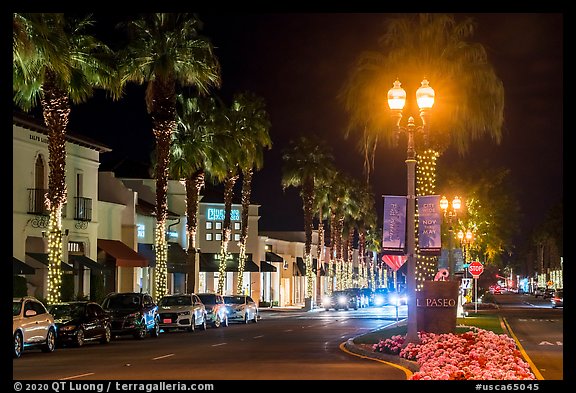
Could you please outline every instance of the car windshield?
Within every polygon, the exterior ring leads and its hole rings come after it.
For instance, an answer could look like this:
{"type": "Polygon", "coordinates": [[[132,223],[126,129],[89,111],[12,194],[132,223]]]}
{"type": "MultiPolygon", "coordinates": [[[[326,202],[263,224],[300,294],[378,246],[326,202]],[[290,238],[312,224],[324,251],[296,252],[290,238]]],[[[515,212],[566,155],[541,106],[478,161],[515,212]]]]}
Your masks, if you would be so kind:
{"type": "Polygon", "coordinates": [[[20,315],[21,311],[22,303],[20,300],[14,300],[13,303],[13,316],[17,316],[20,315]]]}
{"type": "Polygon", "coordinates": [[[139,296],[135,295],[115,295],[110,297],[106,298],[103,304],[103,307],[109,309],[129,309],[134,308],[139,306],[141,302],[139,296]]]}
{"type": "Polygon", "coordinates": [[[188,306],[192,305],[192,301],[190,296],[166,296],[161,299],[159,303],[159,306],[188,306]]]}
{"type": "Polygon", "coordinates": [[[202,303],[206,305],[215,304],[217,303],[216,296],[213,294],[200,294],[197,296],[201,299],[202,303]]]}
{"type": "Polygon", "coordinates": [[[224,302],[227,304],[244,304],[245,302],[245,298],[242,296],[225,296],[224,298],[224,302]]]}
{"type": "Polygon", "coordinates": [[[57,319],[70,319],[78,317],[84,315],[84,304],[57,304],[53,305],[49,308],[50,315],[51,314],[57,319]]]}

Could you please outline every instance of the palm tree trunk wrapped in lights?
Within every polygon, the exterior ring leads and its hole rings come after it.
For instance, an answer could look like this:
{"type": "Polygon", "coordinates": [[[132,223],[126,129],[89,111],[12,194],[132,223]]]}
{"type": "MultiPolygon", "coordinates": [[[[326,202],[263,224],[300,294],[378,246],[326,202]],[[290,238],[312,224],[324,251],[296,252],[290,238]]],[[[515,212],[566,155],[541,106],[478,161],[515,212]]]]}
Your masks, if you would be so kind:
{"type": "Polygon", "coordinates": [[[242,206],[241,219],[241,230],[239,246],[239,261],[237,285],[236,293],[240,295],[243,290],[243,273],[245,268],[246,256],[246,242],[248,234],[248,215],[249,211],[252,177],[253,171],[250,169],[243,172],[242,192],[241,201],[242,206]]]}
{"type": "Polygon", "coordinates": [[[224,208],[225,212],[222,230],[222,237],[220,255],[218,285],[217,289],[218,293],[223,294],[225,285],[226,275],[226,264],[229,257],[228,246],[230,240],[231,230],[231,216],[233,192],[234,185],[239,177],[239,175],[232,170],[228,170],[228,176],[224,183],[224,208]]]}
{"type": "Polygon", "coordinates": [[[113,99],[119,98],[119,88],[114,77],[115,73],[108,60],[112,59],[112,51],[105,45],[87,32],[94,22],[89,18],[77,19],[61,13],[13,13],[13,102],[24,111],[29,111],[40,103],[45,124],[48,130],[49,174],[46,206],[49,212],[48,229],[48,263],[47,302],[51,304],[61,301],[62,274],[60,265],[62,258],[62,210],[67,200],[66,179],[66,134],[71,107],[71,103],[78,104],[87,101],[92,95],[95,88],[108,89],[113,99]]]}

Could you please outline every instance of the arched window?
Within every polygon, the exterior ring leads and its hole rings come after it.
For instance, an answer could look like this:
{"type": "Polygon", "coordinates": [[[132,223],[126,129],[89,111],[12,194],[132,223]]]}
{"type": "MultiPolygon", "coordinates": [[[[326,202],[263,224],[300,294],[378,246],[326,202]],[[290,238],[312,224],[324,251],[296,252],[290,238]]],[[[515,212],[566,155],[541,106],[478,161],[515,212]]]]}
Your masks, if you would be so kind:
{"type": "Polygon", "coordinates": [[[33,203],[34,211],[38,213],[44,212],[46,210],[45,203],[45,194],[47,191],[45,180],[46,169],[45,162],[42,155],[38,155],[36,159],[35,165],[34,182],[33,203]]]}

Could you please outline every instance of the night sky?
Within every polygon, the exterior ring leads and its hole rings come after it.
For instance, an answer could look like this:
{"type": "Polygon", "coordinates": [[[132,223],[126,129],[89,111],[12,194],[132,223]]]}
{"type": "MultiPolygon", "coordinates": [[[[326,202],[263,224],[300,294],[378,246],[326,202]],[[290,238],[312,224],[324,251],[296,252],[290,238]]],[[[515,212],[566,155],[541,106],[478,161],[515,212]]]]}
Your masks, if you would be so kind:
{"type": "MultiPolygon", "coordinates": [[[[368,13],[199,14],[204,26],[202,33],[212,41],[222,67],[223,84],[219,93],[227,103],[234,92],[249,90],[265,98],[272,123],[271,134],[273,148],[265,154],[264,168],[254,175],[253,201],[261,205],[260,230],[303,230],[301,201],[295,189],[282,190],[280,183],[281,173],[281,155],[289,140],[301,135],[315,134],[328,141],[332,148],[339,168],[362,179],[362,158],[355,148],[356,142],[342,137],[348,117],[336,97],[354,61],[363,50],[376,50],[378,38],[384,33],[383,23],[389,14],[368,13]]],[[[505,87],[505,120],[502,142],[499,146],[487,140],[475,143],[464,158],[449,150],[440,158],[441,164],[455,167],[481,161],[510,168],[512,185],[517,190],[523,218],[517,237],[527,237],[534,226],[543,220],[549,208],[562,199],[563,187],[563,15],[558,13],[458,14],[474,17],[479,24],[471,41],[480,42],[487,50],[488,57],[505,87]]],[[[70,132],[86,135],[113,148],[115,152],[102,155],[103,162],[119,155],[146,162],[154,145],[150,124],[146,114],[142,87],[130,87],[122,101],[113,103],[97,95],[87,103],[74,107],[70,124],[70,132]]],[[[406,195],[406,146],[401,144],[396,148],[379,147],[372,182],[378,214],[382,214],[382,195],[406,195]]]]}

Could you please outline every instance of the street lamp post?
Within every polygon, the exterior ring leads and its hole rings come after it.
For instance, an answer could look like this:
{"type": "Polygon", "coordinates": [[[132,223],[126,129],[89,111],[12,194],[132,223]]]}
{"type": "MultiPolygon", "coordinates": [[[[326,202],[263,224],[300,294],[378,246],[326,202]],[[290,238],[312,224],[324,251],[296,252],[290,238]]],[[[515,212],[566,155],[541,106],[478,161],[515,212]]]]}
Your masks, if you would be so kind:
{"type": "Polygon", "coordinates": [[[407,301],[408,313],[407,332],[405,344],[419,342],[417,327],[416,305],[415,248],[415,204],[416,200],[415,189],[416,157],[414,142],[414,135],[416,131],[427,133],[428,129],[428,124],[426,120],[428,112],[432,107],[434,103],[434,90],[428,85],[428,81],[425,77],[421,83],[421,87],[417,90],[416,95],[417,102],[420,109],[420,117],[422,121],[422,126],[415,126],[413,116],[408,117],[408,126],[403,128],[400,124],[402,117],[402,111],[406,102],[406,92],[401,86],[400,80],[396,80],[393,87],[388,92],[388,103],[391,110],[396,121],[395,125],[398,133],[404,131],[407,135],[407,157],[406,161],[407,169],[407,263],[407,301]]]}
{"type": "Polygon", "coordinates": [[[448,230],[449,234],[448,245],[448,256],[449,274],[449,278],[452,282],[455,278],[455,262],[453,256],[453,219],[457,219],[457,215],[458,211],[461,207],[461,201],[458,196],[454,197],[454,198],[451,204],[451,208],[452,209],[448,210],[449,204],[448,199],[443,195],[440,201],[440,206],[444,212],[444,217],[448,218],[449,229],[448,230]]]}
{"type": "MultiPolygon", "coordinates": [[[[457,236],[460,240],[461,246],[463,249],[463,258],[465,266],[469,265],[468,264],[469,260],[469,254],[468,256],[469,248],[470,245],[473,241],[473,232],[469,229],[468,228],[465,234],[461,229],[458,233],[457,236]]],[[[467,266],[466,268],[466,272],[468,271],[467,266]]]]}

